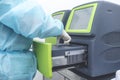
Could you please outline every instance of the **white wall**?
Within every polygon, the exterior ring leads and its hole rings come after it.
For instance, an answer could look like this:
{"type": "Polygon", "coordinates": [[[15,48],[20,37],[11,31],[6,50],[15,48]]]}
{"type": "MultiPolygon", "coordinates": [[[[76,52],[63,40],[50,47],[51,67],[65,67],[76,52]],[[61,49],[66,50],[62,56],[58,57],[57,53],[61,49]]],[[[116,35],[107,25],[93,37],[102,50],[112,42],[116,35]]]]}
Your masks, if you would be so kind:
{"type": "Polygon", "coordinates": [[[42,6],[45,10],[47,12],[51,14],[52,13],[56,11],[62,10],[71,9],[76,6],[78,5],[82,5],[81,4],[93,1],[108,1],[113,2],[119,4],[120,4],[120,0],[37,0],[42,6]]]}
{"type": "Polygon", "coordinates": [[[91,1],[95,1],[93,0],[40,0],[42,1],[38,0],[38,2],[42,5],[46,12],[52,13],[59,10],[72,9],[74,6],[79,5],[83,3],[90,2],[91,1]]]}

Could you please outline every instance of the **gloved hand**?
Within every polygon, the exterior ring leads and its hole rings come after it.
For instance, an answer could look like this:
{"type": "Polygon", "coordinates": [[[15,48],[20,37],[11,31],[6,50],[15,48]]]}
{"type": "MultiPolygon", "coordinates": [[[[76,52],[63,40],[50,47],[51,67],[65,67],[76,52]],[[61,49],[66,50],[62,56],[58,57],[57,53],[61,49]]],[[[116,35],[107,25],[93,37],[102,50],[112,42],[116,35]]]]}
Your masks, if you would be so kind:
{"type": "Polygon", "coordinates": [[[61,37],[64,41],[64,44],[69,44],[69,43],[71,40],[71,38],[68,33],[64,30],[63,31],[61,37]]]}

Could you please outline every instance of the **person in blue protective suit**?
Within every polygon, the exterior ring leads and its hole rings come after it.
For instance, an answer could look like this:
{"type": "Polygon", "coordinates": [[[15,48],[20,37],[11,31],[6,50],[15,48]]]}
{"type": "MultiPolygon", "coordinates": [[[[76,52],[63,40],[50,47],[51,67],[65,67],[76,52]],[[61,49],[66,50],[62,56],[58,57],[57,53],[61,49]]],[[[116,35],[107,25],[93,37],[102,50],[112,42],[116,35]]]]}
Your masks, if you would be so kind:
{"type": "Polygon", "coordinates": [[[44,38],[51,36],[59,36],[61,35],[64,40],[64,41],[69,42],[71,39],[69,35],[63,30],[63,24],[58,20],[53,19],[51,16],[46,14],[38,3],[33,0],[0,0],[0,80],[32,80],[36,72],[36,59],[33,53],[34,52],[29,51],[29,49],[32,43],[33,38],[37,37],[44,38]]]}

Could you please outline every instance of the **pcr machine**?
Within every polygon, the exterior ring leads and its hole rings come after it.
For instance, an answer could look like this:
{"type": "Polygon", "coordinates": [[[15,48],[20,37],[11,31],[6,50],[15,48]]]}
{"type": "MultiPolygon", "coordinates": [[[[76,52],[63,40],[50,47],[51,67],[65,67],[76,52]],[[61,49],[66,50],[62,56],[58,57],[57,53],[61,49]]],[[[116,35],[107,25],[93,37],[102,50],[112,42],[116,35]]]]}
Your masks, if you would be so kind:
{"type": "MultiPolygon", "coordinates": [[[[108,75],[115,72],[116,70],[120,69],[120,5],[104,1],[95,1],[97,2],[93,2],[89,3],[74,7],[71,11],[69,18],[68,17],[67,23],[65,29],[69,34],[72,38],[72,40],[70,44],[69,45],[65,45],[57,44],[52,46],[51,48],[52,66],[52,70],[56,70],[61,68],[74,66],[75,67],[71,70],[74,72],[79,75],[82,73],[83,74],[94,78],[94,80],[98,80],[96,77],[107,75],[108,75]],[[82,68],[81,66],[82,64],[82,68]]],[[[105,80],[103,79],[98,79],[101,80],[105,80]]]]}
{"type": "MultiPolygon", "coordinates": [[[[52,15],[52,16],[54,19],[58,19],[62,21],[64,26],[66,26],[66,23],[68,19],[70,12],[70,10],[62,10],[60,11],[54,12],[52,15]]],[[[45,41],[47,43],[52,43],[54,45],[58,43],[56,42],[60,43],[58,42],[62,42],[62,40],[58,41],[57,42],[57,37],[48,37],[50,38],[46,38],[45,41]]]]}

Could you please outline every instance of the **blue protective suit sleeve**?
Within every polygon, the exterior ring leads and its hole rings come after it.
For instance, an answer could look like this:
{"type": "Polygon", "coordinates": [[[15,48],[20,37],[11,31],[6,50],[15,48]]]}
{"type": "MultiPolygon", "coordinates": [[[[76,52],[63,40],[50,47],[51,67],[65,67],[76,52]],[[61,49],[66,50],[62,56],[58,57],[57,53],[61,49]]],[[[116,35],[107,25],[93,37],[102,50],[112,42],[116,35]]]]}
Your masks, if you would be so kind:
{"type": "Polygon", "coordinates": [[[30,0],[26,0],[28,1],[25,1],[19,4],[8,11],[0,17],[0,22],[12,29],[17,33],[22,35],[26,37],[32,38],[37,37],[43,38],[51,36],[54,36],[61,35],[63,30],[63,24],[58,20],[53,19],[51,16],[52,15],[47,15],[41,7],[40,4],[39,4],[33,0],[34,1],[30,0]]]}

